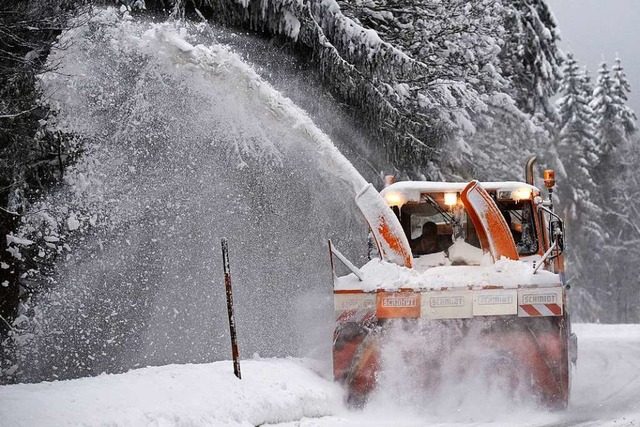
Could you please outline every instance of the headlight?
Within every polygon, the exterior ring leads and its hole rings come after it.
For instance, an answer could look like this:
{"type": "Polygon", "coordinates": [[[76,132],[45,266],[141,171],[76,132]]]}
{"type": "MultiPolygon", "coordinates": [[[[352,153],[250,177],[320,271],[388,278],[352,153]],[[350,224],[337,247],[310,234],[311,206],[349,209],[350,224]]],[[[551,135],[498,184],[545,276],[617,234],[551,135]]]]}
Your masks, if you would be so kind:
{"type": "Polygon", "coordinates": [[[391,191],[386,193],[385,193],[384,197],[389,206],[402,206],[405,202],[405,198],[403,194],[396,192],[391,191]]]}
{"type": "Polygon", "coordinates": [[[527,200],[531,200],[532,196],[532,190],[529,188],[520,188],[512,191],[512,196],[511,196],[514,201],[527,200]]]}
{"type": "Polygon", "coordinates": [[[457,193],[453,192],[449,193],[444,193],[444,204],[447,206],[454,206],[457,204],[457,200],[458,198],[457,193]]]}

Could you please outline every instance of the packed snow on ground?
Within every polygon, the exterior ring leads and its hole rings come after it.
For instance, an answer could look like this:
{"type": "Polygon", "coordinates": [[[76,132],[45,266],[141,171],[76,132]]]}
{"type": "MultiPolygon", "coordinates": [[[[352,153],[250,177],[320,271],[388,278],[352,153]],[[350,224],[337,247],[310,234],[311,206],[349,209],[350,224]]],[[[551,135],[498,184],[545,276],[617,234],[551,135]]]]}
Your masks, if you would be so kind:
{"type": "Polygon", "coordinates": [[[241,365],[242,381],[234,376],[231,362],[194,365],[171,365],[141,369],[118,375],[105,375],[68,381],[7,386],[0,388],[0,426],[52,426],[75,425],[144,426],[202,425],[219,426],[256,425],[297,420],[306,417],[316,417],[334,414],[341,404],[342,394],[338,386],[322,378],[300,360],[286,359],[266,359],[262,360],[244,360],[241,365]]]}
{"type": "Polygon", "coordinates": [[[579,359],[574,374],[570,407],[567,411],[552,413],[537,408],[513,406],[507,402],[497,405],[482,404],[487,397],[476,391],[471,399],[461,400],[459,396],[442,396],[443,401],[459,405],[435,414],[412,402],[411,396],[388,396],[383,393],[362,410],[347,410],[343,403],[344,391],[324,376],[329,376],[310,360],[294,359],[254,359],[241,361],[242,381],[234,378],[231,361],[194,365],[172,365],[140,369],[117,375],[108,375],[64,381],[0,386],[0,425],[37,427],[54,425],[115,426],[220,426],[276,425],[283,427],[363,426],[507,426],[516,425],[539,426],[571,425],[584,426],[639,426],[640,420],[640,325],[606,325],[578,324],[573,328],[579,337],[579,359]]]}

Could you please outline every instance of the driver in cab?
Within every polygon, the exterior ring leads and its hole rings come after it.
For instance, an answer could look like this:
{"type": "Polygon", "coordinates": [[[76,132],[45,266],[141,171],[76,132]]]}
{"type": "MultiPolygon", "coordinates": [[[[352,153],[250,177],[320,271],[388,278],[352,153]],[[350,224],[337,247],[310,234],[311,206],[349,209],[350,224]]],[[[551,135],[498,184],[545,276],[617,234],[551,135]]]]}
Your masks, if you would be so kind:
{"type": "Polygon", "coordinates": [[[422,233],[420,237],[412,241],[412,250],[415,255],[420,255],[438,252],[441,250],[439,245],[437,231],[437,226],[435,222],[428,221],[422,225],[422,233]]]}

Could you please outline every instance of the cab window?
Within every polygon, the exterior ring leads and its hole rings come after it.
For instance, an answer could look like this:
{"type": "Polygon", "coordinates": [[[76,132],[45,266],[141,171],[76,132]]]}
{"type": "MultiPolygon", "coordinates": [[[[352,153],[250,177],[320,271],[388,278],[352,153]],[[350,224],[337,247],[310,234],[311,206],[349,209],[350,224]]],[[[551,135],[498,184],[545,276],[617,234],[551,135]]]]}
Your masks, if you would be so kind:
{"type": "MultiPolygon", "coordinates": [[[[412,249],[413,254],[418,256],[437,251],[447,251],[456,238],[462,238],[468,243],[479,248],[480,244],[474,225],[462,206],[452,207],[444,205],[444,193],[436,193],[432,194],[423,194],[420,203],[411,203],[403,205],[399,212],[399,218],[412,249]],[[435,223],[436,238],[424,236],[423,231],[426,223],[435,223]],[[430,240],[426,245],[422,240],[430,240]],[[433,243],[434,238],[438,243],[433,243]]],[[[497,203],[509,226],[519,255],[530,255],[538,252],[538,244],[531,204],[528,202],[502,201],[497,203]]],[[[426,229],[434,229],[430,224],[426,229]]]]}

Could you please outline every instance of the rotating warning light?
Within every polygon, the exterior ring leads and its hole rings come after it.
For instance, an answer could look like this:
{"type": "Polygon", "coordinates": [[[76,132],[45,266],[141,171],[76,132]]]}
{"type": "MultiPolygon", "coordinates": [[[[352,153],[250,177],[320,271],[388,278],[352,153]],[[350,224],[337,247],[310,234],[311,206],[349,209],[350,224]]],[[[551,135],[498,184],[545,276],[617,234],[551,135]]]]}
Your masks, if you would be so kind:
{"type": "Polygon", "coordinates": [[[549,169],[544,171],[544,181],[545,187],[549,188],[553,188],[555,185],[555,174],[554,170],[549,169]]]}

